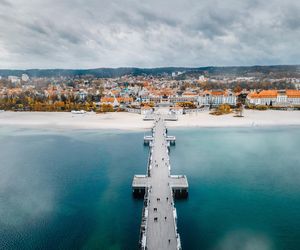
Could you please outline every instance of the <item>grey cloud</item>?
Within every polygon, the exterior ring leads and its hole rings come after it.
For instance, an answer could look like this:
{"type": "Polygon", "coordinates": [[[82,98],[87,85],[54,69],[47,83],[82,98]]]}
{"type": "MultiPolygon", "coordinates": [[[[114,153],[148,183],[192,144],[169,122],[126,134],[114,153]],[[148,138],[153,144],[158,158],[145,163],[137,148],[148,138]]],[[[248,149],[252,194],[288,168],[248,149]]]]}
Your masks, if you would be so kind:
{"type": "Polygon", "coordinates": [[[40,24],[35,24],[29,23],[31,24],[26,25],[27,28],[33,32],[36,32],[43,35],[49,35],[49,30],[44,26],[39,23],[40,24]]]}
{"type": "Polygon", "coordinates": [[[154,23],[158,23],[166,25],[175,27],[179,23],[178,20],[175,19],[175,17],[160,16],[155,13],[154,13],[149,10],[144,10],[142,9],[138,11],[141,16],[145,21],[147,23],[153,24],[154,23]]]}
{"type": "Polygon", "coordinates": [[[9,1],[5,0],[0,0],[0,6],[7,6],[12,7],[12,5],[9,1]]]}
{"type": "Polygon", "coordinates": [[[299,33],[300,26],[300,22],[299,15],[300,11],[300,7],[299,3],[298,5],[293,4],[291,5],[285,6],[283,10],[282,11],[282,15],[280,19],[278,19],[282,21],[282,25],[284,26],[292,32],[294,31],[298,31],[299,33]]]}
{"type": "Polygon", "coordinates": [[[235,65],[272,64],[299,64],[300,44],[296,42],[300,37],[300,22],[297,17],[300,7],[300,3],[292,0],[281,1],[277,0],[272,0],[268,2],[261,0],[250,1],[224,0],[189,0],[185,1],[175,0],[160,1],[132,0],[119,0],[115,1],[103,0],[61,0],[33,0],[24,5],[21,0],[0,0],[0,5],[15,6],[8,11],[3,8],[0,9],[0,56],[0,68],[28,68],[32,67],[51,68],[57,67],[70,68],[78,67],[82,68],[130,66],[146,67],[169,66],[235,65]]]}

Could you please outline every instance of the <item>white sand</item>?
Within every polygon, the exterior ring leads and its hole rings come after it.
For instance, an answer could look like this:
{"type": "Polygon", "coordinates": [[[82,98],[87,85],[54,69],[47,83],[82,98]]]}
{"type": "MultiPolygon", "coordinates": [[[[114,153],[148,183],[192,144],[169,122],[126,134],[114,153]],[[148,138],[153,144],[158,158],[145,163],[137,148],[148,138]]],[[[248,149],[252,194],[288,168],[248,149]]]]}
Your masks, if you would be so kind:
{"type": "Polygon", "coordinates": [[[96,114],[96,113],[77,114],[73,114],[70,112],[4,112],[0,114],[0,126],[14,126],[34,128],[35,127],[45,128],[74,129],[119,129],[126,130],[149,129],[152,125],[152,121],[144,122],[141,115],[123,112],[117,113],[96,114]]]}
{"type": "MultiPolygon", "coordinates": [[[[152,127],[152,121],[143,121],[143,116],[137,114],[127,113],[111,113],[101,114],[89,113],[82,115],[75,115],[68,112],[2,112],[0,115],[0,126],[16,126],[24,128],[67,129],[110,129],[135,130],[148,129],[152,127]]],[[[300,125],[300,111],[258,111],[246,110],[244,113],[244,117],[238,118],[232,114],[221,116],[215,116],[211,115],[207,112],[180,116],[178,121],[171,122],[167,122],[168,127],[242,127],[265,126],[273,126],[300,125]]]]}
{"type": "Polygon", "coordinates": [[[248,110],[244,110],[244,117],[235,117],[234,114],[231,114],[219,116],[210,115],[209,112],[204,112],[202,113],[185,115],[180,117],[179,118],[178,122],[172,123],[168,122],[168,126],[189,127],[242,127],[265,126],[296,126],[300,125],[300,111],[276,111],[270,110],[266,111],[248,110]]]}

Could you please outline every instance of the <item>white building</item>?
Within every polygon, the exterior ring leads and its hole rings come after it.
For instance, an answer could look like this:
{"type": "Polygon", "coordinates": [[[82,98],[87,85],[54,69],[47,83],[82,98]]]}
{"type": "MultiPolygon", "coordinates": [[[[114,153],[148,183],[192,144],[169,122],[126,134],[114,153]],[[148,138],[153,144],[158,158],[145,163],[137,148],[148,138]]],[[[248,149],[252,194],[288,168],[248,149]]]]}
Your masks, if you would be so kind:
{"type": "Polygon", "coordinates": [[[77,92],[78,97],[79,95],[80,100],[86,100],[87,96],[87,92],[84,90],[79,90],[81,91],[77,92]]]}
{"type": "Polygon", "coordinates": [[[235,94],[235,93],[232,92],[227,90],[225,91],[221,90],[217,90],[215,91],[205,91],[199,94],[198,100],[198,104],[201,105],[211,105],[215,106],[223,104],[236,105],[237,98],[235,94]]]}
{"type": "Polygon", "coordinates": [[[143,106],[145,107],[141,107],[141,114],[144,115],[149,115],[153,113],[153,108],[152,108],[148,106],[143,106]]]}
{"type": "Polygon", "coordinates": [[[26,74],[22,74],[21,79],[22,81],[27,82],[29,81],[29,76],[26,74]]]}
{"type": "Polygon", "coordinates": [[[204,82],[208,79],[203,75],[200,75],[202,76],[199,76],[199,80],[200,82],[204,82]]]}
{"type": "Polygon", "coordinates": [[[119,107],[120,104],[116,98],[114,98],[113,107],[119,107]]]}
{"type": "Polygon", "coordinates": [[[300,90],[300,83],[294,83],[295,88],[298,90],[300,90]]]}
{"type": "Polygon", "coordinates": [[[12,83],[14,84],[18,84],[22,81],[21,80],[19,77],[15,76],[8,76],[8,80],[12,83]]]}
{"type": "Polygon", "coordinates": [[[182,72],[180,71],[176,72],[172,72],[171,76],[172,74],[172,78],[173,77],[179,76],[185,73],[185,71],[182,72]]]}
{"type": "Polygon", "coordinates": [[[247,99],[248,103],[255,105],[264,105],[281,106],[300,105],[300,90],[264,90],[260,92],[259,93],[255,92],[248,94],[247,99]]]}

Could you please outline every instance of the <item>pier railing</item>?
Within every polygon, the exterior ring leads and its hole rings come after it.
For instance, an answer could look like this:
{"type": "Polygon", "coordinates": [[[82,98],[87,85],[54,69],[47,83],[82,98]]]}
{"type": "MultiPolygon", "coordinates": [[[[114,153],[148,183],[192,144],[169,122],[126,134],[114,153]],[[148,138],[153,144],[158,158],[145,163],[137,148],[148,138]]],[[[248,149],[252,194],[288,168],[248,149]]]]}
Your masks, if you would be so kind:
{"type": "Polygon", "coordinates": [[[147,242],[147,236],[148,218],[148,208],[149,202],[148,198],[149,194],[149,188],[147,188],[145,193],[144,200],[144,204],[142,214],[142,218],[140,230],[140,249],[145,250],[148,248],[146,246],[147,242]]]}

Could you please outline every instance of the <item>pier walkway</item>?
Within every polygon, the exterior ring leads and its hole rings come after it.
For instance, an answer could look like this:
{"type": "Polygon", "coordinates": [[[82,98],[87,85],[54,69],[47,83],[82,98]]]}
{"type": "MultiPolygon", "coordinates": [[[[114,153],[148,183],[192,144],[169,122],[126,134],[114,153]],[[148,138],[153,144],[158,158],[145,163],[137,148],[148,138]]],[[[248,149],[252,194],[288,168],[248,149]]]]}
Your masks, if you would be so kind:
{"type": "Polygon", "coordinates": [[[147,173],[146,175],[135,175],[132,182],[133,194],[144,198],[144,203],[140,235],[140,249],[154,250],[181,249],[181,244],[179,235],[177,231],[177,215],[174,203],[174,198],[185,198],[188,194],[188,184],[186,176],[182,175],[171,175],[171,169],[169,159],[169,153],[170,139],[175,140],[175,137],[168,137],[163,116],[157,114],[154,121],[153,134],[149,143],[150,149],[147,173]]]}

